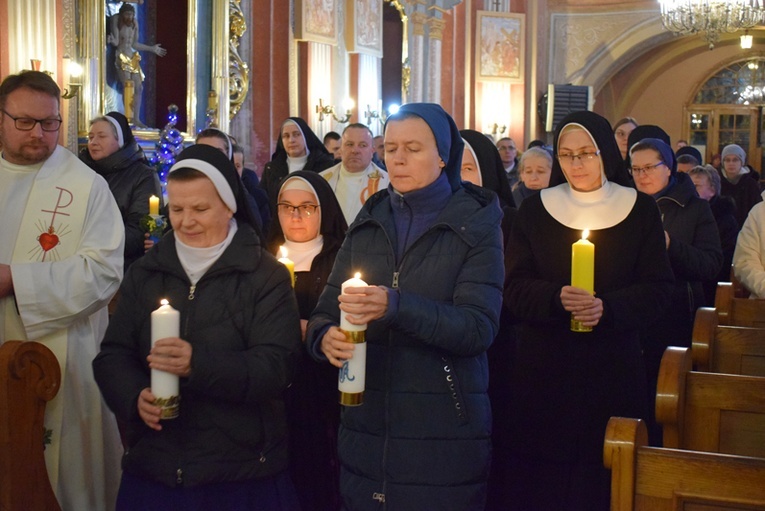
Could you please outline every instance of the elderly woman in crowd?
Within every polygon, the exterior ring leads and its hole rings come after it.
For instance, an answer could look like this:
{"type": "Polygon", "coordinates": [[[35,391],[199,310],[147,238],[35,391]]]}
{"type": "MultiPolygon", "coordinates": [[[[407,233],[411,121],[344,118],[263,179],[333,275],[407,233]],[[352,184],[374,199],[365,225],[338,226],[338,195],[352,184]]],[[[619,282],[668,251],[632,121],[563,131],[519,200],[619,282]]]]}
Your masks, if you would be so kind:
{"type": "MultiPolygon", "coordinates": [[[[696,308],[705,304],[702,282],[716,277],[722,266],[723,258],[717,226],[708,203],[697,196],[695,187],[688,174],[677,172],[674,154],[670,145],[659,139],[646,138],[631,147],[631,171],[637,190],[654,198],[661,212],[666,248],[675,278],[675,284],[670,307],[657,316],[657,321],[647,328],[644,340],[644,351],[651,394],[654,399],[661,358],[667,346],[690,346],[696,308]]],[[[661,445],[661,429],[655,424],[649,423],[649,436],[653,445],[661,445]]]]}
{"type": "Polygon", "coordinates": [[[542,189],[548,188],[552,169],[552,157],[548,151],[540,147],[534,147],[526,151],[521,157],[519,165],[520,169],[520,180],[513,189],[513,195],[516,205],[520,206],[523,200],[542,189]]]}
{"type": "MultiPolygon", "coordinates": [[[[337,370],[327,363],[314,361],[305,349],[297,365],[295,378],[287,393],[287,408],[290,436],[290,469],[303,510],[336,511],[340,509],[339,483],[339,463],[337,457],[337,431],[339,424],[340,409],[337,398],[337,370]]],[[[308,171],[296,171],[284,180],[278,195],[277,211],[279,222],[274,227],[269,246],[271,252],[278,255],[281,247],[285,248],[287,255],[295,264],[295,289],[304,337],[308,319],[326,284],[347,228],[345,218],[330,186],[321,175],[308,171]]]]}
{"type": "Polygon", "coordinates": [[[314,356],[341,368],[356,352],[338,326],[341,309],[352,324],[367,324],[366,386],[363,405],[343,409],[339,438],[339,453],[342,467],[340,484],[344,507],[358,511],[386,508],[400,511],[434,509],[484,510],[490,454],[491,411],[487,395],[488,373],[485,353],[497,333],[503,274],[500,224],[501,212],[495,194],[476,186],[463,186],[460,177],[463,141],[451,117],[437,104],[411,103],[389,117],[385,126],[385,159],[391,183],[387,193],[377,193],[366,202],[343,242],[328,282],[308,325],[307,344],[314,356]],[[341,284],[358,271],[369,286],[347,288],[341,295],[341,284]]]}
{"type": "Polygon", "coordinates": [[[648,412],[646,383],[639,333],[642,326],[659,315],[668,303],[673,277],[666,253],[659,212],[651,199],[623,185],[629,181],[609,121],[592,112],[575,112],[563,118],[553,139],[556,157],[550,187],[526,199],[519,208],[505,252],[507,272],[504,302],[517,321],[518,339],[513,365],[504,377],[511,379],[511,453],[506,510],[609,510],[610,478],[602,463],[603,437],[610,416],[646,418],[648,412]],[[587,229],[594,248],[594,290],[571,286],[573,244],[581,239],[587,229]],[[571,331],[573,322],[592,331],[571,331]]]}
{"type": "Polygon", "coordinates": [[[269,162],[265,165],[260,184],[267,193],[272,202],[278,193],[282,179],[289,174],[298,170],[310,170],[318,173],[334,165],[336,160],[303,119],[298,117],[289,117],[281,126],[276,149],[269,162]]]}
{"type": "Polygon", "coordinates": [[[87,147],[82,150],[79,155],[80,159],[99,174],[105,178],[119,208],[125,229],[125,271],[137,259],[144,254],[144,233],[140,227],[140,220],[149,213],[149,198],[153,195],[162,198],[161,185],[156,171],[147,165],[145,155],[135,139],[124,115],[118,112],[110,112],[104,116],[93,119],[90,124],[87,147]]]}
{"type": "Polygon", "coordinates": [[[721,177],[718,171],[711,165],[697,166],[689,170],[689,175],[695,186],[697,195],[702,199],[708,201],[718,229],[723,257],[723,261],[720,271],[716,277],[703,283],[706,301],[705,306],[714,306],[714,299],[718,282],[728,282],[731,277],[731,266],[739,229],[735,214],[735,204],[730,197],[721,196],[721,177]]]}
{"type": "Polygon", "coordinates": [[[291,510],[300,509],[288,474],[287,431],[282,394],[291,380],[300,338],[298,310],[287,269],[260,245],[233,163],[218,150],[201,144],[183,150],[168,176],[169,217],[173,228],[147,255],[131,267],[121,288],[122,296],[93,365],[96,380],[110,409],[126,425],[126,450],[117,509],[166,510],[248,509],[291,510]],[[180,412],[177,418],[162,420],[149,384],[151,369],[173,373],[180,378],[180,412]],[[180,312],[180,336],[159,339],[152,347],[152,314],[162,298],[180,312]]]}

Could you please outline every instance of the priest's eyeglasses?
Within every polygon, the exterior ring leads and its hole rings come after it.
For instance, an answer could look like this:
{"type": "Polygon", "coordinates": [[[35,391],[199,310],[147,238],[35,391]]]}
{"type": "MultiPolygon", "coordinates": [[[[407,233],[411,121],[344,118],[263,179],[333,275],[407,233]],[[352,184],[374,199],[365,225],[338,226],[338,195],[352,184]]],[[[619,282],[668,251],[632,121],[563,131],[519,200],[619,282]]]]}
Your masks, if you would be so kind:
{"type": "Polygon", "coordinates": [[[664,165],[664,162],[659,162],[652,165],[648,165],[641,167],[631,167],[631,174],[634,176],[638,176],[642,173],[646,175],[646,176],[650,176],[654,174],[658,166],[664,165]]]}
{"type": "Polygon", "coordinates": [[[315,204],[303,204],[296,206],[286,202],[282,202],[277,204],[279,214],[290,217],[297,211],[299,217],[304,217],[308,218],[314,214],[319,206],[315,204]]]}
{"type": "Polygon", "coordinates": [[[558,159],[561,164],[573,165],[575,159],[579,159],[580,163],[583,164],[587,162],[592,161],[600,155],[600,150],[593,152],[585,152],[577,154],[558,154],[558,159]]]}
{"type": "Polygon", "coordinates": [[[58,131],[62,123],[62,119],[38,119],[23,117],[15,117],[13,116],[3,109],[2,112],[14,121],[16,129],[22,131],[31,131],[38,122],[40,125],[42,130],[46,132],[53,132],[58,131]]]}

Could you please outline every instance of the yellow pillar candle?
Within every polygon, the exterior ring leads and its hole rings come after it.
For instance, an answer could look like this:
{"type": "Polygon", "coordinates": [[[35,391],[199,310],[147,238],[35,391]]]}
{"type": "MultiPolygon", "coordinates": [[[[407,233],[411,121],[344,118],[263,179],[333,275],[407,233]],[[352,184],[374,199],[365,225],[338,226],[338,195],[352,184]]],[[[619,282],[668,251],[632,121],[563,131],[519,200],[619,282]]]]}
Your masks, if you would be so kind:
{"type": "MultiPolygon", "coordinates": [[[[588,291],[589,293],[594,294],[594,255],[595,249],[594,244],[587,240],[589,234],[589,230],[584,230],[582,234],[582,238],[572,245],[571,285],[588,291]]],[[[575,320],[572,315],[571,322],[571,330],[579,332],[589,332],[593,328],[582,325],[580,321],[575,320]]]]}
{"type": "Polygon", "coordinates": [[[149,214],[152,215],[159,215],[159,198],[156,196],[152,195],[149,199],[149,214]]]}
{"type": "Polygon", "coordinates": [[[291,281],[293,288],[295,285],[295,269],[294,271],[295,266],[294,262],[287,257],[287,249],[282,245],[280,248],[281,258],[277,259],[281,263],[287,268],[290,274],[291,281]]]}
{"type": "MultiPolygon", "coordinates": [[[[340,329],[345,335],[346,341],[355,344],[352,358],[344,361],[339,373],[338,388],[340,395],[340,404],[347,406],[357,406],[363,404],[363,399],[365,388],[366,360],[367,346],[365,338],[366,324],[359,325],[350,323],[347,319],[348,313],[340,310],[340,329]]],[[[368,287],[367,283],[362,280],[360,273],[355,273],[354,277],[343,282],[341,286],[341,293],[345,293],[346,289],[350,287],[368,287]]]]}

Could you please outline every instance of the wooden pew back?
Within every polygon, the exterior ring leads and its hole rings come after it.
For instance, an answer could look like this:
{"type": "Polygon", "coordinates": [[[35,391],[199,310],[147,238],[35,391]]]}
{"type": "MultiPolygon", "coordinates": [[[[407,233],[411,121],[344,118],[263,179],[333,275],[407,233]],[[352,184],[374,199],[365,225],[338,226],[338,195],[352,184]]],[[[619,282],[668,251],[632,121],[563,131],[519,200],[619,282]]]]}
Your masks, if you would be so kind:
{"type": "Polygon", "coordinates": [[[45,404],[58,393],[61,378],[60,367],[53,353],[45,346],[36,342],[7,341],[0,346],[0,510],[49,511],[61,511],[49,481],[44,458],[44,422],[45,404]]]}
{"type": "Polygon", "coordinates": [[[765,511],[765,459],[662,448],[647,447],[647,433],[644,423],[638,419],[612,417],[608,423],[604,445],[604,464],[611,472],[611,511],[765,511]]]}
{"type": "Polygon", "coordinates": [[[656,418],[663,428],[664,447],[750,456],[765,457],[765,378],[759,377],[699,372],[691,371],[691,358],[688,348],[668,347],[663,357],[657,387],[656,418]]]}
{"type": "Polygon", "coordinates": [[[692,357],[695,370],[705,372],[736,374],[755,376],[765,376],[765,328],[760,328],[725,326],[718,325],[718,316],[714,308],[700,308],[696,313],[692,339],[692,357]]]}
{"type": "Polygon", "coordinates": [[[733,283],[724,283],[720,282],[717,287],[715,299],[715,307],[718,313],[719,323],[723,325],[765,328],[765,299],[753,299],[736,297],[733,283]]]}

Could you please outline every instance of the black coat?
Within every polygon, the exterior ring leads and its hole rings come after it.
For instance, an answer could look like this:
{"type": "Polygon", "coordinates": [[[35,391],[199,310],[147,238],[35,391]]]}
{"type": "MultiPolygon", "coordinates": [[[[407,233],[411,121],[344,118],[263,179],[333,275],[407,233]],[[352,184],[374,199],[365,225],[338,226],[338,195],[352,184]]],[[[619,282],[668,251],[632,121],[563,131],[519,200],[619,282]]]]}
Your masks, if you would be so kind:
{"type": "Polygon", "coordinates": [[[664,229],[669,234],[670,244],[667,251],[675,278],[675,286],[670,307],[652,329],[658,339],[668,342],[672,345],[690,346],[690,338],[695,310],[706,302],[701,282],[715,278],[721,270],[723,258],[717,226],[708,202],[698,197],[693,182],[686,173],[674,173],[674,182],[666,193],[657,199],[657,204],[661,212],[664,229]]]}
{"type": "Polygon", "coordinates": [[[367,283],[399,289],[398,314],[389,321],[371,321],[367,331],[367,366],[364,405],[343,409],[339,439],[339,450],[343,471],[341,488],[346,507],[355,511],[389,509],[399,511],[433,509],[483,510],[490,453],[490,407],[487,395],[488,378],[486,352],[498,329],[503,272],[500,228],[501,212],[494,193],[468,184],[456,190],[432,227],[412,243],[397,266],[396,259],[396,237],[389,192],[379,192],[369,199],[353,223],[338,254],[331,276],[308,325],[307,342],[315,355],[326,327],[339,324],[338,297],[342,283],[358,270],[367,283]]]}
{"type": "Polygon", "coordinates": [[[271,213],[269,205],[267,193],[259,187],[259,179],[254,170],[244,168],[241,177],[245,189],[253,199],[255,211],[257,212],[262,222],[262,229],[264,238],[268,239],[268,230],[271,224],[271,213]]]}
{"type": "Polygon", "coordinates": [[[731,267],[737,239],[740,227],[736,219],[734,202],[730,197],[720,196],[714,196],[709,202],[711,210],[715,219],[718,229],[723,257],[723,262],[720,271],[716,277],[703,283],[706,301],[705,306],[714,306],[717,282],[729,282],[731,278],[731,267]]]}
{"type": "Polygon", "coordinates": [[[144,254],[144,233],[140,227],[140,219],[149,214],[149,197],[155,195],[161,199],[162,195],[161,185],[156,170],[148,166],[142,149],[133,141],[106,158],[96,161],[92,159],[86,147],[79,154],[80,159],[106,180],[119,208],[125,229],[125,245],[124,249],[125,265],[125,271],[137,259],[144,254]]]}
{"type": "Polygon", "coordinates": [[[744,224],[749,212],[754,205],[762,201],[760,190],[757,180],[750,173],[742,175],[737,183],[731,183],[725,176],[724,171],[721,171],[721,190],[720,195],[732,198],[735,204],[736,210],[736,219],[740,229],[744,224]]]}
{"type": "Polygon", "coordinates": [[[168,234],[131,268],[121,287],[122,297],[110,323],[93,366],[96,380],[109,407],[126,427],[127,449],[122,462],[124,471],[170,486],[191,486],[215,482],[240,481],[273,475],[285,470],[288,464],[287,435],[283,394],[291,380],[300,342],[298,311],[287,270],[262,248],[253,229],[241,223],[232,243],[193,288],[179,262],[173,234],[168,234]],[[150,385],[150,372],[146,359],[151,347],[150,314],[164,297],[181,313],[181,338],[192,344],[191,376],[180,381],[180,416],[162,423],[162,431],[150,430],[138,416],[136,405],[139,392],[150,385]]]}

